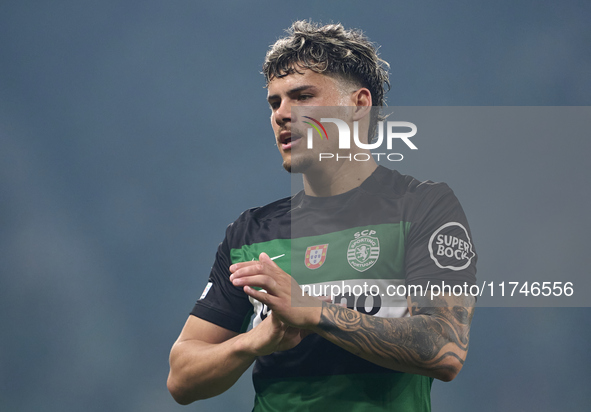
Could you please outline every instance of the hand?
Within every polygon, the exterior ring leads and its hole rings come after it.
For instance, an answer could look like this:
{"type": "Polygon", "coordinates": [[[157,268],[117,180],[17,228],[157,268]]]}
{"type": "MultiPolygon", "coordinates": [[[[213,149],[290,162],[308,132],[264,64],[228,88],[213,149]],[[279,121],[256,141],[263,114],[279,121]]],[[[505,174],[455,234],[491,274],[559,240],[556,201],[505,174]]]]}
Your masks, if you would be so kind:
{"type": "Polygon", "coordinates": [[[312,332],[300,329],[289,326],[282,322],[271,312],[267,318],[254,328],[244,335],[242,343],[245,351],[255,356],[264,356],[279,351],[283,351],[291,349],[299,344],[305,337],[312,332]]]}
{"type": "Polygon", "coordinates": [[[245,262],[234,264],[229,268],[232,273],[230,279],[234,286],[243,286],[246,294],[268,306],[279,320],[292,327],[308,329],[317,325],[320,319],[321,307],[321,301],[313,297],[303,294],[301,288],[294,279],[275,264],[266,253],[261,253],[258,261],[245,262]],[[267,292],[253,289],[258,286],[267,292]]]}

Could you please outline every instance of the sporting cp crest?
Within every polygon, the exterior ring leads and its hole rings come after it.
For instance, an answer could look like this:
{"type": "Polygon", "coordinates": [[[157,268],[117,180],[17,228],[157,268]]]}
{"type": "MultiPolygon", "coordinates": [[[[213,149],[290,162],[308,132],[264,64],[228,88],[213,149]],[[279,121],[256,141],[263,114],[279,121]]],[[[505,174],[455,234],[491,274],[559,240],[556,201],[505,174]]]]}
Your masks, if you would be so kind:
{"type": "Polygon", "coordinates": [[[361,235],[350,242],[347,252],[347,259],[351,267],[356,270],[362,272],[372,267],[378,259],[380,250],[378,238],[366,235],[365,236],[361,235]]]}
{"type": "Polygon", "coordinates": [[[328,244],[321,245],[311,246],[306,249],[305,258],[305,265],[310,269],[316,269],[322,266],[326,259],[328,244]]]}

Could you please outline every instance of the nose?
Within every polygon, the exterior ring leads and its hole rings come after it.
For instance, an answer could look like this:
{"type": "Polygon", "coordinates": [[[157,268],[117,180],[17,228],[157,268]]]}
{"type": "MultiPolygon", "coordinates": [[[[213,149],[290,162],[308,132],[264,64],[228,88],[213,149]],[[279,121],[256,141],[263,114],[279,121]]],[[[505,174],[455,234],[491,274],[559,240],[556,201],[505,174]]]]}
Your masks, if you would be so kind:
{"type": "Polygon", "coordinates": [[[287,99],[283,99],[280,105],[276,110],[274,114],[274,120],[277,124],[281,126],[286,123],[291,122],[291,105],[287,99]]]}

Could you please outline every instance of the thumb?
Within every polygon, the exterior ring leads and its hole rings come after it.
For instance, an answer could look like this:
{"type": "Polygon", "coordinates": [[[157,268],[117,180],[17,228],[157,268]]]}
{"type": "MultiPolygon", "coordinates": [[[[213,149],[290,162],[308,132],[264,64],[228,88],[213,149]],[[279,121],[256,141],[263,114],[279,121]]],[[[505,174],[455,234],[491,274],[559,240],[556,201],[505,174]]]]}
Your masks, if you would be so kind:
{"type": "Polygon", "coordinates": [[[259,256],[259,262],[273,266],[277,266],[276,264],[266,253],[262,252],[259,256]]]}

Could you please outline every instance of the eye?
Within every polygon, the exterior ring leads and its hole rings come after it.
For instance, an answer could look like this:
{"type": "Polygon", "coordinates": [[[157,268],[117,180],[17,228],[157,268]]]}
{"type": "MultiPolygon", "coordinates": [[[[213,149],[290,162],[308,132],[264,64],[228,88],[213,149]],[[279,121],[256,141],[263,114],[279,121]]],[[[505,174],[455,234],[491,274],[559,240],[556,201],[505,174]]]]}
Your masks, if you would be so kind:
{"type": "Polygon", "coordinates": [[[269,105],[272,110],[275,110],[279,108],[280,106],[280,102],[276,101],[272,101],[268,103],[270,104],[269,105]]]}
{"type": "Polygon", "coordinates": [[[307,100],[313,97],[312,95],[308,94],[303,94],[298,96],[298,100],[303,101],[307,100]]]}

